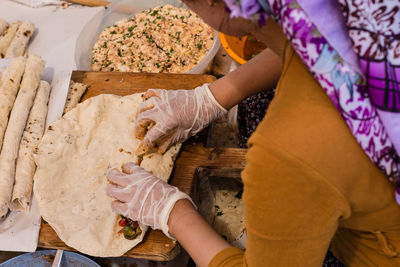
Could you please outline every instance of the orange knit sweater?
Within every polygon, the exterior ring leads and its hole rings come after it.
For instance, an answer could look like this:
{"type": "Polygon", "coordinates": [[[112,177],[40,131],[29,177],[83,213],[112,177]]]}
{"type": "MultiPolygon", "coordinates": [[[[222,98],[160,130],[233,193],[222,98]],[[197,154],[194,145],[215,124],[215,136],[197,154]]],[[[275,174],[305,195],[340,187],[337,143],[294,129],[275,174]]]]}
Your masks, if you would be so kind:
{"type": "Polygon", "coordinates": [[[230,248],[222,251],[211,261],[210,266],[321,266],[330,243],[335,255],[347,266],[400,266],[400,208],[396,203],[394,197],[394,189],[384,176],[370,161],[353,137],[347,126],[325,93],[293,50],[290,49],[275,97],[265,117],[249,141],[249,151],[247,157],[247,165],[242,174],[244,185],[245,224],[247,229],[247,248],[245,252],[236,248],[230,248]]]}

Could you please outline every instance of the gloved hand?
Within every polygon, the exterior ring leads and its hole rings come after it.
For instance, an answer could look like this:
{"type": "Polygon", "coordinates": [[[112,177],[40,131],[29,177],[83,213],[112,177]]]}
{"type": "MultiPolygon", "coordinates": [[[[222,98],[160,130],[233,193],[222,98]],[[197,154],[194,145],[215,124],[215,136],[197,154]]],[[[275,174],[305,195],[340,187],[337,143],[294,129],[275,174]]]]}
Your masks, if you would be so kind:
{"type": "Polygon", "coordinates": [[[107,194],[118,200],[112,203],[112,211],[149,226],[154,229],[158,229],[162,230],[164,234],[173,239],[169,234],[168,221],[170,213],[176,202],[181,199],[187,199],[191,201],[191,198],[186,194],[182,192],[177,188],[168,184],[160,179],[154,176],[136,164],[129,162],[122,166],[122,173],[115,169],[110,170],[107,174],[107,177],[112,184],[108,184],[106,190],[107,194]]]}
{"type": "Polygon", "coordinates": [[[146,100],[139,105],[137,119],[135,127],[135,136],[139,139],[143,139],[136,152],[137,155],[141,156],[151,152],[155,149],[162,154],[173,144],[183,141],[199,132],[215,119],[224,115],[227,111],[215,99],[208,87],[208,83],[191,90],[172,90],[150,89],[143,96],[146,100]]]}

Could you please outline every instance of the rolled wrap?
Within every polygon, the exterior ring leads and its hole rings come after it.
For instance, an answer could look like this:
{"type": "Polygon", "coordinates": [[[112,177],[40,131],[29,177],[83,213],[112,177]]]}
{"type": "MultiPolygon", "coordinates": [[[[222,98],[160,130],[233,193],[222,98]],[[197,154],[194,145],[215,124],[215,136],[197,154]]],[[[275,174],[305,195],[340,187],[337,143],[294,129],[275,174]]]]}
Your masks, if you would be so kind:
{"type": "Polygon", "coordinates": [[[34,150],[38,145],[44,132],[45,125],[48,107],[48,102],[50,90],[50,86],[48,82],[44,81],[41,81],[31,110],[29,116],[21,141],[16,165],[15,177],[15,181],[12,198],[9,208],[13,211],[29,211],[30,202],[32,190],[33,178],[36,168],[36,166],[33,160],[32,155],[34,150]]]}
{"type": "Polygon", "coordinates": [[[3,34],[8,27],[9,25],[5,20],[1,19],[0,20],[0,36],[3,34]]]}
{"type": "Polygon", "coordinates": [[[21,87],[14,104],[6,131],[0,157],[0,218],[4,217],[7,213],[9,204],[11,200],[15,176],[16,159],[18,155],[18,151],[21,139],[39,84],[45,63],[40,57],[34,55],[30,55],[27,60],[25,70],[21,84],[21,87]]]}
{"type": "Polygon", "coordinates": [[[5,58],[10,58],[19,56],[23,56],[26,50],[29,40],[32,35],[34,31],[34,26],[31,22],[27,21],[24,21],[20,26],[17,31],[8,48],[5,55],[5,58]]]}
{"type": "Polygon", "coordinates": [[[88,87],[87,85],[80,83],[76,83],[71,80],[69,90],[68,92],[66,101],[63,112],[63,115],[75,107],[79,102],[82,96],[86,91],[88,87]]]}
{"type": "Polygon", "coordinates": [[[12,23],[5,32],[3,36],[0,36],[0,58],[4,58],[12,40],[14,37],[18,29],[21,24],[21,22],[14,22],[16,23],[12,23]]]}
{"type": "Polygon", "coordinates": [[[22,57],[18,57],[13,60],[10,64],[4,71],[1,76],[0,97],[0,150],[2,146],[4,134],[6,130],[8,122],[9,115],[12,108],[19,89],[20,89],[20,84],[23,73],[24,73],[26,60],[22,57]]]}

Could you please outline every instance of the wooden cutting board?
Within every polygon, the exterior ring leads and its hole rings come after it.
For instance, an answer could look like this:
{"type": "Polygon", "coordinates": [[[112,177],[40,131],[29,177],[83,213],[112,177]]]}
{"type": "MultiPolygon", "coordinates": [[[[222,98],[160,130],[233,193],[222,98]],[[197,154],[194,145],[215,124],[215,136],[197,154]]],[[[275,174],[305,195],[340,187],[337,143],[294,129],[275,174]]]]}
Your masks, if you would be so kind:
{"type": "MultiPolygon", "coordinates": [[[[131,73],[111,72],[94,72],[74,71],[71,76],[71,80],[89,85],[89,89],[82,98],[83,101],[93,96],[106,93],[109,94],[126,95],[143,92],[150,88],[175,89],[192,89],[205,83],[210,83],[214,81],[216,77],[209,75],[166,74],[131,73]]],[[[245,150],[232,148],[205,148],[202,143],[194,143],[191,141],[184,144],[180,154],[177,158],[174,169],[169,182],[187,194],[191,193],[194,175],[198,167],[227,168],[240,170],[244,168],[245,156],[245,150]]],[[[125,256],[130,257],[162,261],[168,261],[174,259],[180,252],[179,244],[166,237],[161,231],[150,230],[146,235],[143,242],[126,253],[125,256]]],[[[42,222],[38,243],[38,247],[69,250],[73,251],[75,250],[67,246],[60,240],[55,232],[49,225],[42,222]]]]}

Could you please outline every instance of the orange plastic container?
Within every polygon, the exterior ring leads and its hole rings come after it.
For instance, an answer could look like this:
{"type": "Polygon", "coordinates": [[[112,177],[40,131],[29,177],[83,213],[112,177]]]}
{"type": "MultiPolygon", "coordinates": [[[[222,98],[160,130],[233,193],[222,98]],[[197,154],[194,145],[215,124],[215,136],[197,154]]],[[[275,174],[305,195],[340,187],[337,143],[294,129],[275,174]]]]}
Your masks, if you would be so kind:
{"type": "Polygon", "coordinates": [[[254,37],[250,35],[241,37],[237,37],[224,34],[219,31],[219,37],[222,45],[226,52],[236,61],[241,64],[245,63],[257,54],[266,48],[264,44],[258,41],[254,37]]]}

